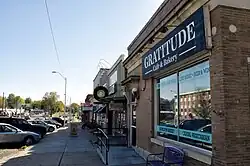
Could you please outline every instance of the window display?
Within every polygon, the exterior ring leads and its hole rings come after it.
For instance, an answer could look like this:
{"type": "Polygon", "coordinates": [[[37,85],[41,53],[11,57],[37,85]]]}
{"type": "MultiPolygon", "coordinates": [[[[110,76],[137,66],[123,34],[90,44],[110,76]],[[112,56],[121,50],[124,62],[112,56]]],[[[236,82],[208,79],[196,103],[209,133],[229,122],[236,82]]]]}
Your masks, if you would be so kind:
{"type": "Polygon", "coordinates": [[[175,140],[195,146],[207,149],[211,149],[212,140],[211,131],[211,105],[210,98],[211,100],[210,89],[210,80],[209,61],[207,61],[197,65],[161,79],[159,79],[158,83],[157,88],[159,99],[159,123],[157,127],[157,132],[159,136],[175,140]],[[178,103],[180,107],[178,110],[178,103]],[[179,80],[179,89],[178,86],[178,82],[179,80]]]}

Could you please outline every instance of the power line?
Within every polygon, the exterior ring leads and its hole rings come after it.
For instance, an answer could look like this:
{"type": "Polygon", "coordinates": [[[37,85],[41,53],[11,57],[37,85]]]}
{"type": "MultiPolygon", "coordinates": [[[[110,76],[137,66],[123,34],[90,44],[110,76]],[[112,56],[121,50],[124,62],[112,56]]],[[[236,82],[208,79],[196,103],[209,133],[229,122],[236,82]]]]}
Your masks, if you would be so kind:
{"type": "Polygon", "coordinates": [[[53,30],[50,16],[48,7],[47,0],[44,0],[47,14],[49,24],[50,28],[50,30],[53,42],[55,52],[56,52],[57,61],[58,61],[61,72],[62,72],[62,67],[60,61],[59,55],[56,43],[55,36],[53,30]]]}

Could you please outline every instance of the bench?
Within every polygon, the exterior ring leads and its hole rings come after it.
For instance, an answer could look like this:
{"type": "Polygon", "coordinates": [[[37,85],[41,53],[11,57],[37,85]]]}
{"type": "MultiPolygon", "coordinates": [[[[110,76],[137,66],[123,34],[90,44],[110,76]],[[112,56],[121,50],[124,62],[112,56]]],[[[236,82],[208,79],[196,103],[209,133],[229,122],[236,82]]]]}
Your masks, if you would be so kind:
{"type": "Polygon", "coordinates": [[[172,166],[170,165],[177,166],[183,166],[184,162],[184,152],[182,150],[172,146],[167,146],[165,147],[164,148],[164,152],[162,153],[154,154],[150,154],[147,156],[146,165],[147,166],[172,166]]]}

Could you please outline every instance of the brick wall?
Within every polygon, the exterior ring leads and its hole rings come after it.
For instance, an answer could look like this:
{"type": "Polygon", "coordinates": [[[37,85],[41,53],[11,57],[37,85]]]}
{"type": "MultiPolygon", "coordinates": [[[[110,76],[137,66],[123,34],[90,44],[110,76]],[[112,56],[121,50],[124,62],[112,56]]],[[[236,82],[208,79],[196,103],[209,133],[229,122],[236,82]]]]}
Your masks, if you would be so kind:
{"type": "MultiPolygon", "coordinates": [[[[210,58],[211,93],[212,98],[211,99],[213,109],[216,113],[212,113],[213,135],[213,153],[212,166],[250,166],[250,132],[249,128],[250,124],[249,93],[250,88],[249,85],[250,80],[249,73],[250,66],[247,62],[248,55],[250,58],[250,10],[221,6],[217,6],[211,13],[211,21],[214,33],[212,54],[210,58]],[[235,25],[238,30],[234,33],[230,32],[229,27],[233,30],[235,25]]],[[[153,121],[152,119],[153,115],[152,110],[153,103],[152,80],[146,80],[146,87],[145,91],[140,91],[140,99],[137,108],[137,146],[142,148],[151,152],[158,152],[162,149],[154,145],[150,142],[151,133],[153,121]]],[[[186,160],[185,165],[190,166],[207,166],[205,164],[193,159],[187,157],[186,160]]],[[[144,86],[144,80],[141,80],[140,89],[144,86]]]]}
{"type": "MultiPolygon", "coordinates": [[[[217,33],[213,36],[213,46],[212,55],[210,58],[211,86],[212,106],[216,113],[213,113],[212,117],[213,129],[213,166],[250,166],[250,132],[249,128],[250,124],[249,95],[249,72],[247,58],[250,54],[250,10],[239,9],[230,7],[218,6],[211,13],[212,30],[217,33]],[[237,26],[237,31],[234,33],[230,32],[229,27],[231,25],[237,26]]],[[[234,30],[233,26],[230,27],[234,30]]]]}

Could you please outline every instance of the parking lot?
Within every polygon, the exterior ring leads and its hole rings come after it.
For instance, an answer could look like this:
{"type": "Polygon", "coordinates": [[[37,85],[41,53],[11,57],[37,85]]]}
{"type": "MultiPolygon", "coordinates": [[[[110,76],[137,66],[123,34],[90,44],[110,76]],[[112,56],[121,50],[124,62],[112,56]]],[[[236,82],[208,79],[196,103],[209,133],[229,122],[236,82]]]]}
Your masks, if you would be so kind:
{"type": "Polygon", "coordinates": [[[98,166],[102,166],[103,164],[89,140],[93,137],[87,132],[80,129],[78,131],[78,136],[74,137],[70,136],[70,132],[68,127],[64,127],[57,130],[52,133],[48,134],[38,143],[32,146],[30,146],[24,150],[20,151],[13,156],[1,159],[0,160],[0,165],[3,166],[73,166],[87,165],[98,166]]]}

